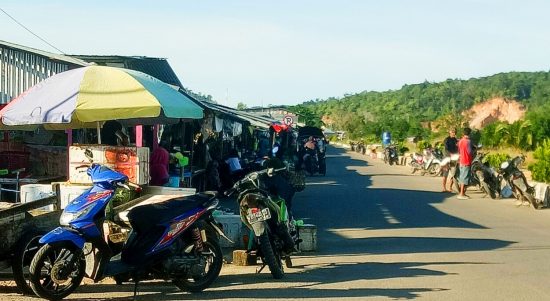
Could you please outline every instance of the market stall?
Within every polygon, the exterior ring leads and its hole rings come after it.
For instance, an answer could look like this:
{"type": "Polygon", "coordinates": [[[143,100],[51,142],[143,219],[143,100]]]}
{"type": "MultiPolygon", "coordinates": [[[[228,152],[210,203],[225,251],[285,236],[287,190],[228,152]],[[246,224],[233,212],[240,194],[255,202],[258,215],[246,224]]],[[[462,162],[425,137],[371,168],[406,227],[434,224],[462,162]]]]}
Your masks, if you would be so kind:
{"type": "MultiPolygon", "coordinates": [[[[105,164],[127,175],[133,181],[140,184],[147,184],[149,180],[148,168],[150,148],[156,148],[158,143],[158,133],[153,133],[153,144],[148,147],[143,147],[143,134],[142,125],[168,125],[187,123],[203,117],[203,110],[187,96],[158,80],[141,72],[118,68],[99,66],[89,66],[60,73],[48,78],[16,98],[0,111],[0,127],[5,130],[19,130],[34,131],[42,129],[49,130],[66,130],[65,161],[57,158],[56,162],[66,162],[64,176],[68,178],[71,184],[85,184],[90,181],[86,174],[78,170],[82,163],[86,163],[82,155],[84,148],[97,152],[98,163],[105,164]],[[132,128],[134,133],[134,145],[105,145],[102,141],[102,130],[108,122],[116,120],[123,128],[132,128]],[[86,129],[85,132],[94,134],[97,138],[97,144],[84,144],[74,143],[74,129],[86,129]]],[[[22,179],[17,180],[18,184],[26,180],[22,179]]]]}

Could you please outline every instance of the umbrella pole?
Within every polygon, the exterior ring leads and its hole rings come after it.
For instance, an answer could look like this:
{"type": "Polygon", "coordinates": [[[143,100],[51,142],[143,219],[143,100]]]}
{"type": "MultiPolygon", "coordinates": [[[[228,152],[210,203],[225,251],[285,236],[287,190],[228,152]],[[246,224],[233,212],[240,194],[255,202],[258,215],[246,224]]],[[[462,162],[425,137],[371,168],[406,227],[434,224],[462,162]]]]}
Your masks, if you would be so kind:
{"type": "Polygon", "coordinates": [[[67,158],[66,156],[67,162],[66,168],[67,176],[67,181],[69,181],[70,177],[70,148],[73,143],[73,134],[72,129],[68,129],[67,131],[66,129],[67,139],[67,158]]]}
{"type": "Polygon", "coordinates": [[[100,123],[98,120],[97,125],[97,130],[98,144],[101,144],[101,132],[100,123]]]}

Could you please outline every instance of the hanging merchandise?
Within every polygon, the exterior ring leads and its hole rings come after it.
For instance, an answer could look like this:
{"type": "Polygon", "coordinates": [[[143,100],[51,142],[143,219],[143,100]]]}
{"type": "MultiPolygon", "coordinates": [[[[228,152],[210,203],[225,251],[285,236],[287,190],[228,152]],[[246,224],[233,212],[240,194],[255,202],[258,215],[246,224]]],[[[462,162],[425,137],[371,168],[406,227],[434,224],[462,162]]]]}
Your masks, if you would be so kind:
{"type": "Polygon", "coordinates": [[[225,141],[233,141],[233,138],[230,133],[224,131],[223,134],[222,138],[224,142],[225,141]]]}
{"type": "Polygon", "coordinates": [[[223,125],[223,129],[224,133],[227,133],[232,136],[233,130],[233,126],[234,122],[231,120],[224,120],[223,125]]]}
{"type": "Polygon", "coordinates": [[[221,132],[223,129],[224,125],[224,121],[223,119],[216,116],[215,119],[215,126],[214,131],[217,132],[221,132]]]}
{"type": "Polygon", "coordinates": [[[213,129],[214,118],[213,117],[211,114],[207,114],[202,122],[201,128],[201,132],[203,141],[204,141],[214,132],[213,129]]]}
{"type": "Polygon", "coordinates": [[[237,136],[241,135],[242,133],[242,124],[237,122],[234,122],[233,125],[233,132],[232,132],[234,137],[237,136]]]}

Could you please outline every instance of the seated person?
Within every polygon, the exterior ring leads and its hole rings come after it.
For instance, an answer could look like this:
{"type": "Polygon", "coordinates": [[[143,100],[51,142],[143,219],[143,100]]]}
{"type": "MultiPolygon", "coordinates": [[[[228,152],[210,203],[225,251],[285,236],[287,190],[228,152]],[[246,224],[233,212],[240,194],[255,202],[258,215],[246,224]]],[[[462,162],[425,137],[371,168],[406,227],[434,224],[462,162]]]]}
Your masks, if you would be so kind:
{"type": "Polygon", "coordinates": [[[314,136],[310,136],[304,145],[304,148],[307,150],[315,150],[316,148],[316,144],[313,137],[314,136]]]}
{"type": "Polygon", "coordinates": [[[112,120],[108,120],[110,121],[106,121],[101,129],[101,140],[102,144],[116,146],[129,146],[129,139],[128,135],[124,133],[123,127],[118,121],[112,120]]]}
{"type": "Polygon", "coordinates": [[[224,161],[229,165],[230,173],[234,180],[242,178],[244,174],[244,172],[241,166],[237,150],[235,149],[231,149],[228,158],[224,161]]]}

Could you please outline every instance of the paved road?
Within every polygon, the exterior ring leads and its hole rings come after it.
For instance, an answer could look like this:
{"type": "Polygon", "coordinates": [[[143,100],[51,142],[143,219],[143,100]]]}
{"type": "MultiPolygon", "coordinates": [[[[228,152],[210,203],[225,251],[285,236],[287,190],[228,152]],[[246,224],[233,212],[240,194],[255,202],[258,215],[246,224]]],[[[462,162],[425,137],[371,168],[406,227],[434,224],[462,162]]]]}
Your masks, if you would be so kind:
{"type": "MultiPolygon", "coordinates": [[[[364,156],[337,148],[329,148],[327,177],[309,177],[307,189],[295,197],[295,216],[307,217],[306,221],[318,225],[318,252],[295,257],[295,268],[287,270],[286,278],[281,281],[272,280],[268,271],[255,275],[255,267],[224,266],[222,274],[213,287],[201,294],[193,295],[177,291],[173,286],[150,283],[142,285],[139,300],[276,300],[309,299],[383,300],[402,299],[437,300],[550,300],[550,287],[547,283],[550,272],[550,210],[536,211],[527,207],[516,207],[513,200],[492,200],[472,190],[470,200],[458,200],[454,195],[441,193],[441,179],[410,175],[408,167],[384,165],[380,160],[367,160],[364,156]]],[[[113,286],[108,283],[82,286],[69,300],[129,300],[133,286],[113,286]]],[[[14,294],[12,288],[0,283],[0,299],[5,300],[31,300],[14,294]]]]}

